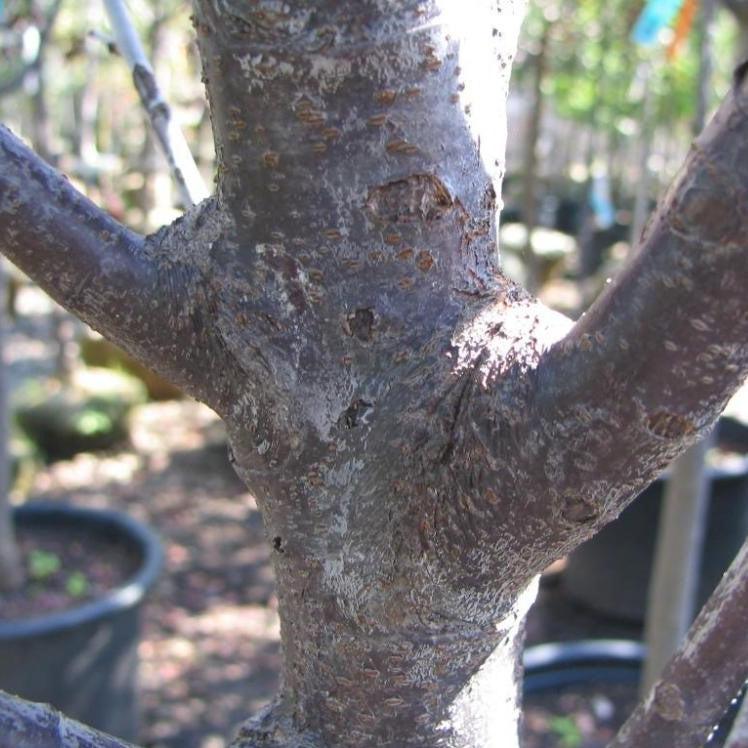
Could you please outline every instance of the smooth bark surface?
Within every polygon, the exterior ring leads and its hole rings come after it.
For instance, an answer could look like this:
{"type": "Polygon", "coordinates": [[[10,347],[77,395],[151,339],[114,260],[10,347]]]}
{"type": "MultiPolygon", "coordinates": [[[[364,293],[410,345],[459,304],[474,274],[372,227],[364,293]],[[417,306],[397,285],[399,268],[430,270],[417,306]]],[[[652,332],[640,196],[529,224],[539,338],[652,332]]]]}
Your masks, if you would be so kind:
{"type": "Polygon", "coordinates": [[[376,746],[509,747],[517,744],[516,700],[522,624],[540,571],[611,519],[674,457],[707,430],[748,372],[748,276],[744,174],[734,171],[745,159],[747,94],[739,83],[695,147],[683,174],[651,223],[641,251],[610,290],[576,326],[500,275],[495,225],[504,165],[506,87],[523,6],[512,0],[430,0],[291,3],[195,0],[195,21],[210,101],[219,163],[218,194],[175,224],[145,239],[115,225],[5,132],[0,133],[0,245],[4,252],[77,314],[139,358],[218,410],[228,425],[233,462],[261,507],[277,577],[284,654],[283,686],[276,702],[244,727],[236,746],[376,746]]]}
{"type": "Polygon", "coordinates": [[[210,262],[211,245],[228,221],[214,201],[205,201],[170,226],[144,238],[118,224],[73,188],[65,178],[34,155],[4,127],[0,126],[0,230],[3,253],[63,306],[148,365],[168,376],[190,393],[219,410],[224,394],[224,364],[227,354],[213,326],[203,321],[211,315],[212,298],[220,290],[211,288],[203,271],[210,262]]]}

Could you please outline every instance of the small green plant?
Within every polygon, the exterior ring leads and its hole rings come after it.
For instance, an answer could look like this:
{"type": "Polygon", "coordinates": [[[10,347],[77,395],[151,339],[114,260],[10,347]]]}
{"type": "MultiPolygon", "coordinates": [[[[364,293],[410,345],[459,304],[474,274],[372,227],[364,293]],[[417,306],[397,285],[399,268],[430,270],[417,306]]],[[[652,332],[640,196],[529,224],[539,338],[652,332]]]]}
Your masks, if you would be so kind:
{"type": "Polygon", "coordinates": [[[78,432],[85,436],[89,437],[110,432],[114,429],[115,425],[112,418],[108,414],[98,410],[92,409],[87,409],[78,414],[74,419],[74,425],[78,432]]]}
{"type": "Polygon", "coordinates": [[[552,716],[549,721],[549,730],[558,737],[559,745],[563,748],[580,748],[583,738],[582,734],[574,719],[568,716],[552,716]]]}
{"type": "Polygon", "coordinates": [[[69,596],[78,598],[86,595],[88,591],[89,585],[87,577],[81,571],[75,571],[67,579],[65,587],[69,596]]]}
{"type": "Polygon", "coordinates": [[[56,554],[39,549],[30,551],[28,562],[29,572],[30,578],[37,581],[43,581],[55,573],[60,569],[61,563],[59,558],[56,554]]]}

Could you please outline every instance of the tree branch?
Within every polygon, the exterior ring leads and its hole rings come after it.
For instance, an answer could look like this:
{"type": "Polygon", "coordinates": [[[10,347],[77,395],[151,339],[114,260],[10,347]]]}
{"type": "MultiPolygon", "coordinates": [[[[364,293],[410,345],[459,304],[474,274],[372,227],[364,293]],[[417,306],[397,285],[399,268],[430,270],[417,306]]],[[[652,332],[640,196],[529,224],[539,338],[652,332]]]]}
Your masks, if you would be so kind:
{"type": "Polygon", "coordinates": [[[0,691],[0,748],[69,748],[74,745],[78,748],[132,748],[131,744],[72,720],[48,705],[29,702],[0,691]]]}
{"type": "Polygon", "coordinates": [[[547,476],[545,516],[551,516],[555,531],[547,537],[552,556],[561,555],[611,519],[676,456],[707,431],[748,374],[748,239],[743,228],[748,217],[748,170],[740,168],[748,155],[748,88],[740,79],[702,135],[696,140],[682,172],[646,228],[639,251],[610,287],[563,339],[548,350],[538,366],[527,441],[547,476]]]}
{"type": "Polygon", "coordinates": [[[145,239],[122,226],[78,192],[60,174],[43,162],[5,128],[0,126],[0,251],[32,278],[59,303],[154,370],[162,374],[189,393],[219,409],[229,368],[225,349],[211,316],[213,294],[209,284],[206,257],[227,222],[216,203],[207,200],[170,226],[145,239]]]}
{"type": "Polygon", "coordinates": [[[662,678],[656,683],[645,701],[640,704],[607,748],[660,748],[701,748],[713,727],[724,714],[732,698],[736,695],[748,676],[748,640],[745,623],[748,612],[748,541],[746,541],[727,572],[689,631],[686,641],[664,670],[662,678]]]}

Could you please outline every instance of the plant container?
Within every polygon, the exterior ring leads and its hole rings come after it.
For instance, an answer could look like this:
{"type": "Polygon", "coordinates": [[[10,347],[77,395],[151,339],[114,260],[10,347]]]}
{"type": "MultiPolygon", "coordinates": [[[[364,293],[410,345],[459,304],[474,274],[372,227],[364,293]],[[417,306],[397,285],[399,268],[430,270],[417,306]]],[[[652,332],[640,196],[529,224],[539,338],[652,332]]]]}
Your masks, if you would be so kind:
{"type": "Polygon", "coordinates": [[[65,610],[19,620],[0,621],[0,689],[32,701],[49,703],[69,716],[89,725],[127,740],[137,738],[138,714],[136,672],[141,609],[146,595],[156,580],[162,564],[161,545],[154,533],[142,524],[119,512],[47,503],[35,503],[18,507],[13,514],[18,528],[73,529],[79,534],[82,528],[106,542],[124,544],[137,560],[137,568],[122,585],[93,600],[65,610]]]}

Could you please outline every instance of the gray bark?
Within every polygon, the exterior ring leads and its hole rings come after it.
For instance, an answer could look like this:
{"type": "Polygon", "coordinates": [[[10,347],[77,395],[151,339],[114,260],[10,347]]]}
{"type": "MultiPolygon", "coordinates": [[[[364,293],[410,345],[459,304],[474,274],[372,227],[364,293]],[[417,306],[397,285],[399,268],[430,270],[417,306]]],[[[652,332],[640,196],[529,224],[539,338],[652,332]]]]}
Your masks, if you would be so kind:
{"type": "Polygon", "coordinates": [[[499,273],[495,236],[504,153],[505,93],[522,7],[512,0],[447,1],[383,0],[301,3],[195,0],[195,21],[211,107],[219,165],[218,194],[151,238],[137,237],[101,214],[6,132],[0,130],[0,233],[2,250],[71,309],[146,363],[216,409],[227,423],[233,462],[261,506],[277,578],[284,654],[282,690],[272,707],[244,727],[236,746],[516,746],[517,679],[522,623],[539,572],[612,518],[674,457],[707,430],[748,372],[748,262],[740,206],[748,177],[733,170],[744,158],[747,92],[739,84],[696,146],[682,176],[653,220],[637,258],[577,325],[550,311],[499,273]]]}
{"type": "Polygon", "coordinates": [[[65,716],[48,705],[27,702],[0,690],[0,748],[80,748],[131,748],[130,744],[81,724],[65,716]]]}
{"type": "MultiPolygon", "coordinates": [[[[657,545],[648,596],[645,636],[648,651],[641,687],[645,692],[649,690],[679,645],[694,617],[705,524],[710,498],[708,479],[706,473],[706,454],[714,439],[708,437],[691,447],[673,463],[665,492],[657,539],[657,545]]],[[[704,128],[712,86],[712,48],[714,0],[703,0],[700,7],[699,30],[699,70],[697,84],[696,111],[692,129],[696,135],[704,128]]]]}
{"type": "Polygon", "coordinates": [[[686,641],[671,660],[645,700],[637,708],[607,748],[702,748],[714,725],[718,723],[731,699],[738,694],[748,675],[748,638],[745,634],[745,621],[748,614],[748,541],[746,541],[715,591],[694,622],[686,641]]]}

